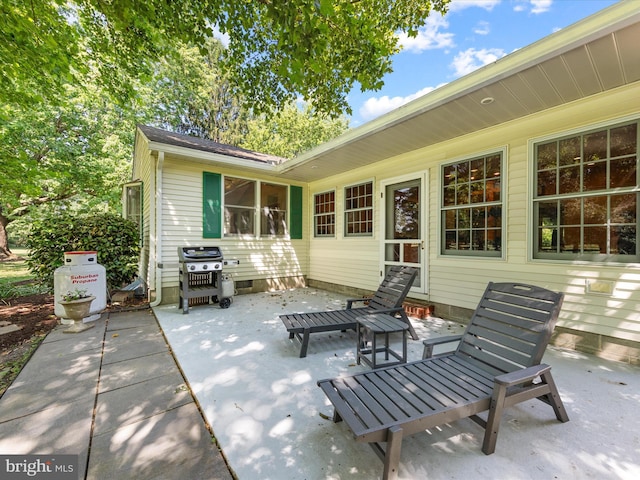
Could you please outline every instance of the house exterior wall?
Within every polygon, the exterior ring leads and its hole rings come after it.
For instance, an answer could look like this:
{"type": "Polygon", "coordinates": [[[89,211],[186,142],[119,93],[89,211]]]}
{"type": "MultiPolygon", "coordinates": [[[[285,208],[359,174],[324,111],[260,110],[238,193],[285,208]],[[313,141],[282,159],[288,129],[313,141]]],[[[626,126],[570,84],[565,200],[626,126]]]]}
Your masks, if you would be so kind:
{"type": "Polygon", "coordinates": [[[155,160],[152,156],[147,143],[141,135],[136,135],[135,142],[135,156],[133,164],[132,176],[132,180],[138,180],[142,182],[142,218],[141,249],[139,261],[138,274],[148,287],[153,288],[153,279],[150,274],[154,274],[151,267],[150,250],[150,237],[152,230],[151,222],[153,218],[151,214],[155,198],[155,182],[154,173],[155,160]]]}
{"type": "Polygon", "coordinates": [[[443,306],[435,313],[458,312],[461,317],[474,309],[488,281],[519,281],[538,285],[564,292],[565,300],[558,326],[560,332],[569,332],[564,338],[575,346],[576,341],[603,346],[603,339],[617,339],[618,343],[640,342],[640,264],[615,264],[532,260],[532,156],[534,140],[552,135],[560,136],[579,127],[584,130],[622,120],[640,118],[639,86],[635,84],[569,104],[387,160],[342,175],[313,182],[309,189],[309,204],[313,205],[314,194],[336,189],[336,238],[314,238],[311,223],[309,255],[309,280],[373,290],[379,284],[381,264],[380,259],[381,230],[380,205],[381,183],[388,179],[412,173],[426,172],[428,180],[428,204],[421,217],[428,225],[427,245],[428,293],[409,296],[443,306]],[[503,258],[455,257],[440,254],[441,229],[440,218],[441,165],[461,159],[472,158],[480,153],[493,150],[506,152],[502,177],[504,237],[503,242],[503,258]],[[375,230],[373,238],[347,238],[343,237],[344,186],[374,178],[374,208],[375,230]],[[586,285],[587,280],[612,282],[612,294],[587,293],[586,285]],[[581,334],[596,336],[598,340],[585,340],[581,334]]]}
{"type": "Polygon", "coordinates": [[[306,184],[288,181],[284,175],[250,172],[240,166],[226,165],[150,151],[142,134],[136,137],[136,155],[132,179],[143,181],[143,245],[139,272],[150,288],[152,298],[161,298],[163,303],[178,303],[178,247],[189,245],[216,245],[221,247],[226,258],[240,260],[240,266],[229,267],[240,293],[284,288],[308,284],[360,295],[377,289],[382,275],[381,246],[383,241],[381,195],[384,185],[396,179],[422,178],[427,192],[420,219],[427,225],[425,240],[426,293],[410,293],[410,298],[435,305],[437,316],[462,321],[468,319],[488,282],[513,281],[531,283],[564,292],[565,300],[554,339],[557,344],[625,361],[640,362],[640,264],[554,261],[533,259],[533,144],[539,140],[640,118],[637,83],[471,134],[306,184]],[[489,152],[502,152],[504,156],[501,187],[503,202],[503,225],[502,256],[498,258],[441,255],[441,168],[445,164],[475,157],[489,152]],[[203,238],[203,172],[303,187],[303,239],[246,237],[203,238]],[[344,215],[345,187],[369,181],[373,182],[373,232],[372,236],[346,237],[344,215]],[[314,237],[314,194],[335,191],[335,237],[314,237]],[[590,293],[585,285],[593,281],[604,282],[612,287],[611,293],[590,293]],[[161,295],[154,291],[156,274],[161,275],[161,295]],[[156,212],[156,191],[162,192],[161,212],[156,212]],[[162,164],[160,176],[156,170],[158,161],[162,164]],[[156,245],[161,245],[159,256],[155,256],[156,245]]]}
{"type": "MultiPolygon", "coordinates": [[[[308,241],[277,237],[236,236],[219,238],[203,238],[203,172],[215,173],[288,185],[292,184],[281,178],[249,173],[235,169],[213,167],[202,163],[188,162],[183,159],[165,155],[163,168],[161,244],[162,284],[162,303],[173,303],[178,301],[178,247],[189,246],[219,246],[226,259],[237,259],[241,264],[225,268],[226,272],[231,274],[237,286],[247,286],[238,290],[253,291],[272,290],[304,284],[304,277],[308,271],[308,241]]],[[[303,215],[303,232],[308,230],[308,216],[303,215]]],[[[307,197],[303,196],[303,212],[308,212],[307,197]]]]}

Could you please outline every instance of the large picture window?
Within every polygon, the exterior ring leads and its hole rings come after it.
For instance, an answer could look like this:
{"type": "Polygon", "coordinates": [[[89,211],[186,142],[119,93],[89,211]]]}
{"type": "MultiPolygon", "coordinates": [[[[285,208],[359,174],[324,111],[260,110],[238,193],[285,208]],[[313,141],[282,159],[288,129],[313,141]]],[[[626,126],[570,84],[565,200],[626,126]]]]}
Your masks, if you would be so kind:
{"type": "Polygon", "coordinates": [[[245,235],[259,235],[264,237],[275,236],[284,236],[288,234],[287,226],[288,186],[228,176],[224,176],[224,236],[245,235]],[[256,217],[259,221],[256,226],[256,217]],[[258,217],[255,212],[259,212],[258,217]]]}
{"type": "Polygon", "coordinates": [[[224,177],[224,235],[255,235],[256,188],[256,181],[228,176],[224,177]]]}
{"type": "Polygon", "coordinates": [[[272,184],[264,182],[260,184],[260,192],[261,201],[260,205],[261,231],[261,236],[284,236],[287,232],[287,185],[272,184]]]}
{"type": "Polygon", "coordinates": [[[368,182],[357,185],[345,187],[345,236],[373,236],[373,182],[368,182]]]}
{"type": "Polygon", "coordinates": [[[319,237],[335,237],[335,191],[314,194],[314,236],[319,237]]]}
{"type": "Polygon", "coordinates": [[[442,205],[441,209],[443,234],[442,253],[448,255],[501,256],[503,232],[502,195],[501,190],[503,153],[493,153],[488,155],[444,165],[442,169],[442,205]]]}
{"type": "Polygon", "coordinates": [[[628,262],[638,262],[638,195],[639,190],[637,149],[638,141],[638,121],[537,143],[534,147],[535,170],[534,220],[535,224],[534,258],[628,262]]]}

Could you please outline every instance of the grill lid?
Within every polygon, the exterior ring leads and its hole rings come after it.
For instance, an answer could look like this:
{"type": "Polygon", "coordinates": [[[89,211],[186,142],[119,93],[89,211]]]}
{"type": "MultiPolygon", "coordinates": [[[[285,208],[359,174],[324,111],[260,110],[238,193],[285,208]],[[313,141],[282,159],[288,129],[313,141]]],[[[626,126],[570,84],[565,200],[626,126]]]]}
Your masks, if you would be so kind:
{"type": "Polygon", "coordinates": [[[178,247],[178,256],[180,262],[198,262],[223,261],[223,255],[219,247],[215,246],[202,246],[198,247],[178,247]]]}

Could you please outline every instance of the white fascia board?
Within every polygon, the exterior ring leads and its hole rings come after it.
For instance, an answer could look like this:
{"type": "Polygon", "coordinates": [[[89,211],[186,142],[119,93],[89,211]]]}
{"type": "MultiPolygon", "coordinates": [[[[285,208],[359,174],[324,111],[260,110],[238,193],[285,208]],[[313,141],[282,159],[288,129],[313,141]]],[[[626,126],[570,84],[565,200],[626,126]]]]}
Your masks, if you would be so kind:
{"type": "Polygon", "coordinates": [[[277,173],[277,165],[250,160],[232,156],[203,151],[190,148],[182,147],[156,142],[149,142],[149,149],[152,151],[162,151],[166,154],[176,155],[208,163],[214,163],[226,165],[232,167],[239,167],[273,173],[277,173]]]}

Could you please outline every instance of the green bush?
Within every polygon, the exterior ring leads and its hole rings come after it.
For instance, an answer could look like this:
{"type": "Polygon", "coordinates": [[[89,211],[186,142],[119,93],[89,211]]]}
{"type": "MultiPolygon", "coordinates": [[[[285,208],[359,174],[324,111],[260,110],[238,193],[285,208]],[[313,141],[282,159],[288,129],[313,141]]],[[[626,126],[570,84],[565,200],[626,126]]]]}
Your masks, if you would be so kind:
{"type": "Polygon", "coordinates": [[[124,219],[119,215],[111,213],[101,213],[78,215],[58,212],[54,215],[49,215],[33,223],[27,240],[29,255],[27,262],[29,269],[39,282],[52,289],[55,269],[64,264],[64,252],[73,251],[98,251],[98,263],[105,267],[107,286],[110,291],[132,282],[137,271],[139,250],[139,235],[137,226],[134,222],[124,219]]]}

